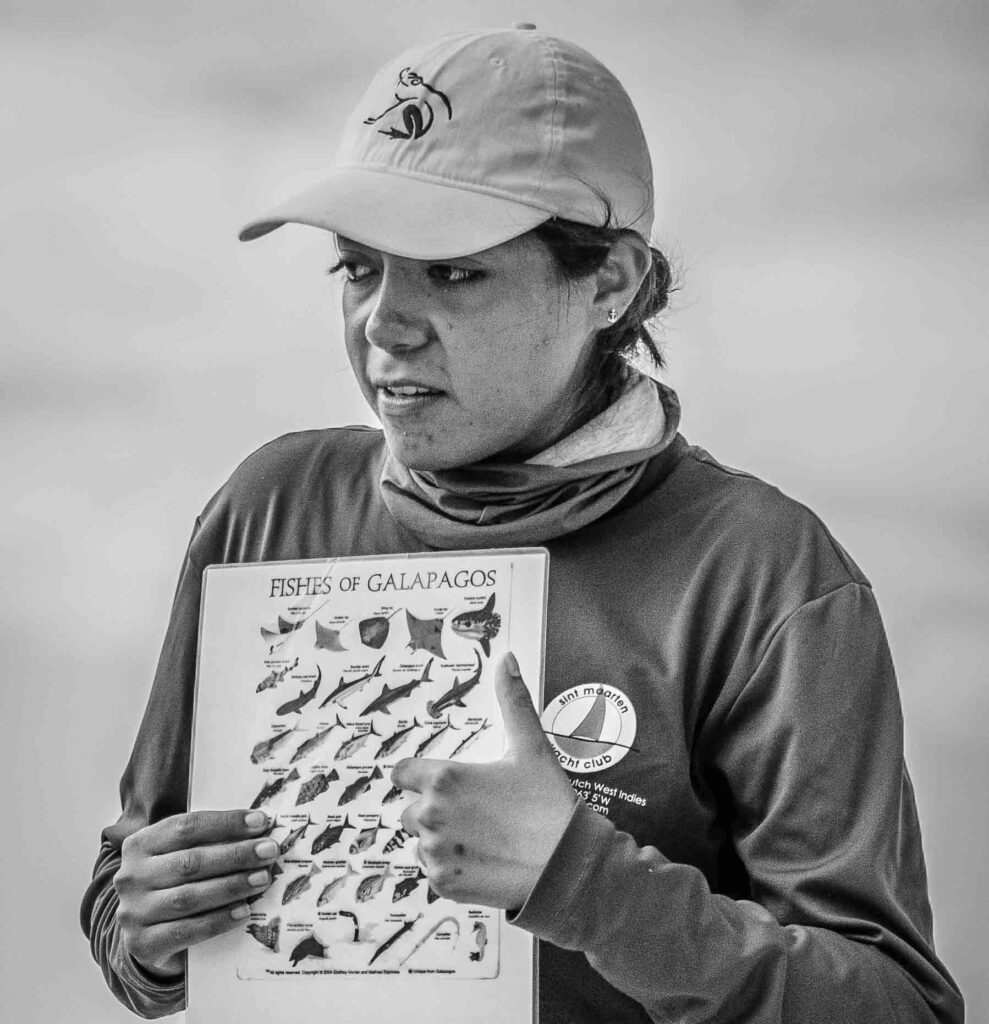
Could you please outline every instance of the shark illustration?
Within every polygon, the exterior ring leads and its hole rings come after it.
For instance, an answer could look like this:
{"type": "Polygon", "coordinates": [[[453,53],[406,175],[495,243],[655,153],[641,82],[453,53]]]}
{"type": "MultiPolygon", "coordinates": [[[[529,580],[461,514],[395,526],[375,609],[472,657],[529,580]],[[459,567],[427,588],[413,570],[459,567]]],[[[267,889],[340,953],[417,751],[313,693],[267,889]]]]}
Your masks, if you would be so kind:
{"type": "Polygon", "coordinates": [[[420,677],[389,689],[387,683],[383,684],[382,693],[366,707],[360,714],[364,716],[379,711],[388,714],[390,705],[409,695],[424,682],[430,682],[429,671],[434,659],[430,657],[420,677]]]}
{"type": "Polygon", "coordinates": [[[463,701],[464,696],[477,686],[480,682],[482,669],[482,660],[480,654],[477,654],[477,666],[474,674],[461,684],[455,675],[453,685],[448,691],[435,701],[426,703],[427,712],[430,717],[438,717],[440,713],[448,707],[455,705],[459,707],[466,707],[463,701]]]}
{"type": "Polygon", "coordinates": [[[344,701],[364,687],[372,678],[381,676],[381,667],[384,661],[383,655],[371,671],[355,679],[348,682],[341,676],[338,687],[324,699],[320,705],[320,709],[330,703],[339,703],[344,701]]]}

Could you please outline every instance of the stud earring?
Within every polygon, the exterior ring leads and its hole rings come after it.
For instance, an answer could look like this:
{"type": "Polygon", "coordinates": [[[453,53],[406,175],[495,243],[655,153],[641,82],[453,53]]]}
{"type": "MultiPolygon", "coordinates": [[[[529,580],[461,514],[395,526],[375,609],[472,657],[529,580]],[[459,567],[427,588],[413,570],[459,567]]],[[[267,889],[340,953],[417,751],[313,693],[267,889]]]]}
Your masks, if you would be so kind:
{"type": "Polygon", "coordinates": [[[616,309],[613,308],[608,311],[607,318],[609,324],[613,324],[617,322],[619,318],[619,315],[616,309]]]}

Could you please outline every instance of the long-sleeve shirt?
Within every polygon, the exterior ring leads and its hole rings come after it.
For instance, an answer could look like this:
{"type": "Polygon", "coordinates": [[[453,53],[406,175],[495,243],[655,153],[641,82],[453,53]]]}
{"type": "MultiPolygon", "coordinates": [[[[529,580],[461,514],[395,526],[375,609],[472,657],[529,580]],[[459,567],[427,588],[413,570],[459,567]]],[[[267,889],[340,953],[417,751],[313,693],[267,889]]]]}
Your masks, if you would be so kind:
{"type": "MultiPolygon", "coordinates": [[[[582,801],[515,923],[540,938],[540,1020],[545,1023],[644,1022],[779,1024],[955,1024],[964,1018],[960,993],[934,952],[920,831],[903,752],[902,720],[892,661],[869,581],[813,514],[765,483],[731,469],[679,438],[652,460],[636,488],[619,507],[585,528],[551,541],[545,689],[546,706],[577,685],[599,685],[633,709],[635,726],[609,760],[560,756],[582,801]]],[[[183,1007],[183,982],[151,978],[120,949],[113,882],[125,836],[186,807],[201,575],[206,564],[421,551],[426,546],[391,517],[377,488],[385,446],[378,431],[350,428],[287,435],[261,449],[242,464],[199,516],[186,557],[148,706],[121,785],[122,816],[106,829],[81,920],[113,993],[143,1016],[161,1016],[183,1007]]]]}

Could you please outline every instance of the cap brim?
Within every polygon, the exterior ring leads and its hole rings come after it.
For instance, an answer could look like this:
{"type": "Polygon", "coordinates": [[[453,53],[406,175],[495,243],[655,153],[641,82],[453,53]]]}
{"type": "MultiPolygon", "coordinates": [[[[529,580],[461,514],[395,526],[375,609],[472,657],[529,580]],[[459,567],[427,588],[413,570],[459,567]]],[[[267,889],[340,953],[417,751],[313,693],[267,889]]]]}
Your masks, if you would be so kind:
{"type": "Polygon", "coordinates": [[[418,259],[456,258],[487,249],[523,234],[552,216],[552,212],[489,194],[427,180],[366,168],[336,168],[327,178],[246,225],[238,234],[241,241],[253,240],[287,223],[298,223],[334,232],[393,255],[418,259]]]}

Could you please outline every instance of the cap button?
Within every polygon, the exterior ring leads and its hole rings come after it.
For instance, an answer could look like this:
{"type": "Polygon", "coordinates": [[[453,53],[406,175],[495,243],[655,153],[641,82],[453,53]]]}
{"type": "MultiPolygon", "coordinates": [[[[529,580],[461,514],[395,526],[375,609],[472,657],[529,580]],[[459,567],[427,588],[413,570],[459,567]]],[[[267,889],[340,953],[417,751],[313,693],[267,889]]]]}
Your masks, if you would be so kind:
{"type": "Polygon", "coordinates": [[[512,24],[512,28],[516,30],[536,30],[537,26],[530,22],[525,22],[519,21],[512,24]]]}

